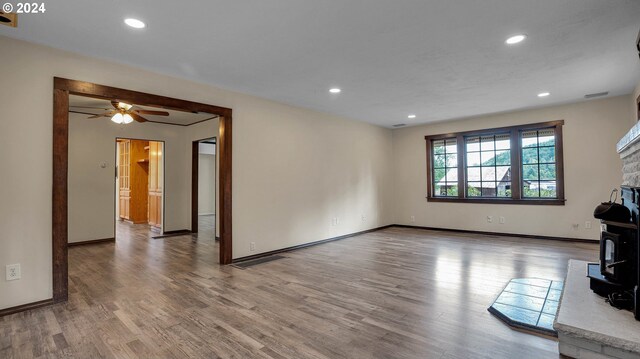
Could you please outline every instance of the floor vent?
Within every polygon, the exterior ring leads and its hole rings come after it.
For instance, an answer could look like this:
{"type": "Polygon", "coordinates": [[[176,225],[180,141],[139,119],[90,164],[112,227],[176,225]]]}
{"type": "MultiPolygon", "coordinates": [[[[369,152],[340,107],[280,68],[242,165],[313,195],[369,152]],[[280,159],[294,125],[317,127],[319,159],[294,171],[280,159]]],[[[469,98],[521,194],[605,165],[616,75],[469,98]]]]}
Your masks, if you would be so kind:
{"type": "Polygon", "coordinates": [[[17,27],[17,14],[13,13],[7,13],[0,11],[0,24],[12,27],[17,27]]]}
{"type": "Polygon", "coordinates": [[[233,264],[232,266],[241,269],[245,269],[256,265],[274,261],[279,259],[288,258],[280,255],[272,255],[274,256],[270,256],[256,259],[244,261],[233,264]]]}

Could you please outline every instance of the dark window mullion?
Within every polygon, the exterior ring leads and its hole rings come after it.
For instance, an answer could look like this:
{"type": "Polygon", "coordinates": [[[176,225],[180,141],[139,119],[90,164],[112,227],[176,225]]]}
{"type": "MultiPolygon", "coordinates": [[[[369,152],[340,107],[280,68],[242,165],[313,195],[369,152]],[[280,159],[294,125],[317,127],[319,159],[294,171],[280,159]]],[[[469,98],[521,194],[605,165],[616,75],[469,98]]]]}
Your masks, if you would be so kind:
{"type": "Polygon", "coordinates": [[[537,175],[538,192],[538,196],[536,197],[541,197],[541,190],[540,171],[540,150],[539,143],[540,145],[539,131],[536,131],[537,147],[536,145],[537,153],[537,170],[538,176],[537,175]]]}
{"type": "Polygon", "coordinates": [[[517,129],[512,129],[510,134],[511,160],[511,198],[516,199],[522,199],[521,190],[522,192],[521,168],[522,164],[521,163],[521,143],[520,134],[517,129]]]}
{"type": "Polygon", "coordinates": [[[464,152],[464,138],[461,134],[456,137],[457,150],[458,168],[458,198],[466,198],[466,190],[465,181],[466,183],[465,169],[466,155],[464,152]]]}

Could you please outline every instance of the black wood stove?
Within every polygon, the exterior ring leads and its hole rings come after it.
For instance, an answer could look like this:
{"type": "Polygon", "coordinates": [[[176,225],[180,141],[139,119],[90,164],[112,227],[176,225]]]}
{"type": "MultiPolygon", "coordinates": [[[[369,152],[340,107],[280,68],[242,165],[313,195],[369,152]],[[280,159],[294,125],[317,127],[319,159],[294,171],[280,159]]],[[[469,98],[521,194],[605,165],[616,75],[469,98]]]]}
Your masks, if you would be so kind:
{"type": "Polygon", "coordinates": [[[591,289],[596,293],[607,298],[610,303],[617,307],[633,310],[636,319],[640,321],[640,291],[639,287],[640,271],[639,261],[640,257],[639,247],[640,237],[640,187],[621,187],[622,204],[631,211],[631,220],[627,222],[601,220],[600,257],[600,263],[590,263],[588,267],[588,275],[591,289]]]}

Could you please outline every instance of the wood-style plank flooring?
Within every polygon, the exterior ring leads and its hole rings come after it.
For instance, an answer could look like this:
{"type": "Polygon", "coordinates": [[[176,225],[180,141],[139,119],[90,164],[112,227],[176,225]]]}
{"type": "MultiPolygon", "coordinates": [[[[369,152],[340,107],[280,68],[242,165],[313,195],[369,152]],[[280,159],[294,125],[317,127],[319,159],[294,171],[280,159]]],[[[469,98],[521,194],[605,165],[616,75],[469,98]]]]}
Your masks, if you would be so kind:
{"type": "Polygon", "coordinates": [[[145,231],[122,227],[117,242],[70,248],[70,301],[66,303],[0,318],[0,358],[241,358],[558,358],[556,340],[512,330],[485,310],[512,277],[564,278],[568,259],[597,260],[597,245],[591,244],[392,228],[286,253],[287,258],[244,269],[217,265],[218,246],[211,236],[207,238],[190,235],[153,240],[145,231]]]}

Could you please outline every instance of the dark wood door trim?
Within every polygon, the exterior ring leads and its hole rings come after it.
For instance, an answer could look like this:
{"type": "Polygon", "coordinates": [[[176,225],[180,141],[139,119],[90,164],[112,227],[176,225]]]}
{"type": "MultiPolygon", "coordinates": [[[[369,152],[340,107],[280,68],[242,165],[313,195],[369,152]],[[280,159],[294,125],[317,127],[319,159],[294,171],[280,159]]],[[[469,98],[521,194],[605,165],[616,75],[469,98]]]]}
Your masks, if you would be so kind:
{"type": "Polygon", "coordinates": [[[228,264],[232,263],[232,182],[232,158],[232,109],[173,98],[79,81],[55,77],[53,92],[53,168],[52,201],[52,243],[53,301],[57,303],[68,300],[68,168],[69,94],[112,100],[118,100],[137,104],[181,111],[209,113],[220,117],[218,141],[219,169],[219,179],[218,183],[220,195],[219,202],[220,230],[220,264],[228,264]]]}
{"type": "Polygon", "coordinates": [[[199,193],[199,188],[198,184],[199,178],[199,141],[192,141],[192,162],[191,185],[191,233],[198,233],[198,207],[199,203],[198,199],[199,193]]]}

